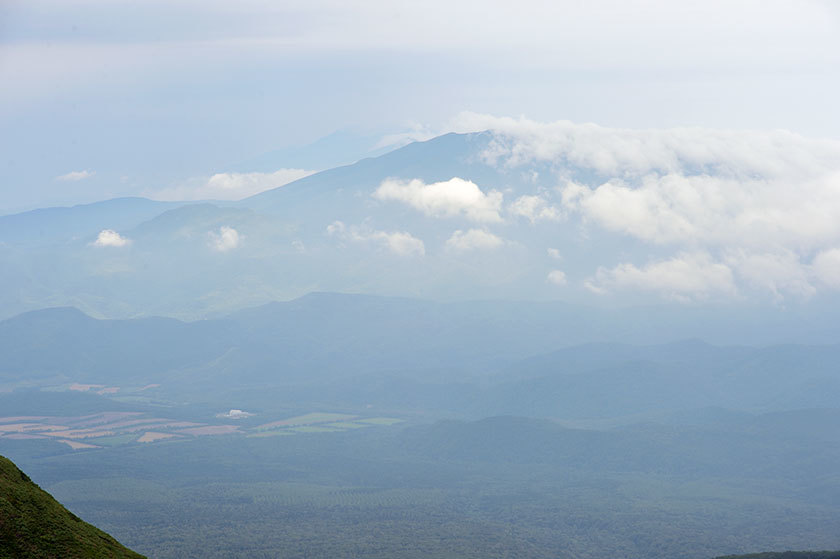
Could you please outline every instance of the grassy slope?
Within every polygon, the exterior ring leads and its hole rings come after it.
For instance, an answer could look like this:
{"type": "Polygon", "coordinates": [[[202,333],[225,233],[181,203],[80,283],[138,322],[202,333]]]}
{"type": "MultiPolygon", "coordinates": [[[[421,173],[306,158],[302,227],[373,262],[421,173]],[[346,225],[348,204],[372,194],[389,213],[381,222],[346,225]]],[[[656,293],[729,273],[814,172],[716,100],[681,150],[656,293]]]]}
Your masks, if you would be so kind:
{"type": "Polygon", "coordinates": [[[122,546],[112,537],[75,516],[34,483],[9,460],[0,455],[0,558],[123,558],[142,559],[142,556],[122,546]]]}

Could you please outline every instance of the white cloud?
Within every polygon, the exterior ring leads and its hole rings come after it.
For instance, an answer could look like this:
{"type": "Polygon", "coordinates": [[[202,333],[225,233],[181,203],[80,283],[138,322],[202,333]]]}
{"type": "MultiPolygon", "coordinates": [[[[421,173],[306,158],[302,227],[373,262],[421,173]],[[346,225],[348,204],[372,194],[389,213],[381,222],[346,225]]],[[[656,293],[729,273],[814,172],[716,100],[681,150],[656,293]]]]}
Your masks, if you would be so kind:
{"type": "Polygon", "coordinates": [[[416,238],[406,232],[392,232],[374,231],[367,238],[377,240],[385,244],[390,251],[401,256],[421,256],[425,255],[425,246],[422,240],[416,238]]]}
{"type": "MultiPolygon", "coordinates": [[[[560,185],[556,211],[547,216],[578,217],[586,224],[650,244],[674,247],[674,263],[683,261],[684,254],[701,253],[718,254],[739,284],[770,293],[777,299],[790,295],[808,298],[820,286],[832,286],[831,273],[831,250],[840,244],[840,140],[816,139],[781,130],[763,131],[690,128],[632,130],[566,122],[546,123],[465,113],[455,123],[459,131],[492,129],[493,135],[481,156],[487,164],[511,169],[548,168],[560,185]],[[813,254],[823,255],[807,266],[813,254]]],[[[509,212],[536,221],[550,204],[522,196],[509,206],[509,212]]],[[[626,280],[639,268],[617,268],[616,273],[626,280]]],[[[617,280],[602,270],[602,278],[617,280]]]]}
{"type": "Polygon", "coordinates": [[[560,219],[561,214],[559,209],[549,204],[547,200],[541,195],[523,195],[518,198],[508,206],[508,211],[515,215],[525,217],[532,223],[545,220],[552,221],[560,219]]]}
{"type": "Polygon", "coordinates": [[[110,229],[104,229],[98,234],[97,238],[92,244],[99,247],[123,247],[128,245],[131,241],[123,237],[115,231],[110,229]]]}
{"type": "Polygon", "coordinates": [[[461,230],[456,230],[446,242],[445,245],[447,249],[457,251],[482,250],[491,250],[499,247],[504,244],[504,240],[497,236],[487,231],[478,229],[471,229],[465,232],[461,230]]]}
{"type": "Polygon", "coordinates": [[[474,222],[502,222],[500,213],[503,197],[502,193],[495,191],[485,193],[473,182],[455,177],[447,181],[427,184],[420,180],[402,181],[390,179],[383,181],[372,196],[380,200],[403,202],[431,217],[449,217],[462,216],[474,222]]]}
{"type": "Polygon", "coordinates": [[[644,176],[650,173],[666,174],[670,173],[715,174],[745,178],[757,176],[807,176],[823,174],[827,170],[836,172],[840,141],[808,138],[784,130],[764,131],[727,130],[700,128],[641,129],[614,128],[563,121],[544,123],[523,118],[517,119],[470,113],[463,113],[453,120],[452,127],[459,132],[493,130],[494,138],[482,156],[488,163],[516,167],[535,162],[548,162],[561,166],[587,169],[609,177],[623,178],[644,176]]]}
{"type": "Polygon", "coordinates": [[[548,256],[552,258],[557,260],[561,260],[562,259],[562,255],[559,249],[549,247],[551,248],[547,248],[547,252],[548,256]]]}
{"type": "Polygon", "coordinates": [[[221,252],[228,252],[240,246],[241,240],[241,236],[237,230],[228,226],[221,226],[217,232],[212,231],[208,233],[210,247],[215,250],[221,252]]]}
{"type": "Polygon", "coordinates": [[[342,222],[337,220],[327,226],[326,230],[327,234],[331,236],[338,235],[343,235],[347,229],[345,224],[342,222]]]}
{"type": "Polygon", "coordinates": [[[567,285],[567,280],[566,275],[563,271],[559,270],[553,270],[548,273],[547,277],[547,281],[555,285],[562,286],[567,285]]]}
{"type": "Polygon", "coordinates": [[[771,292],[777,301],[781,301],[786,293],[803,298],[811,297],[817,291],[810,282],[808,270],[802,264],[796,254],[791,251],[780,251],[773,253],[753,253],[742,250],[730,251],[725,260],[728,266],[733,269],[738,277],[752,287],[771,292]]]}
{"type": "Polygon", "coordinates": [[[565,208],[607,229],[658,244],[704,243],[708,246],[744,246],[764,251],[779,246],[793,250],[819,248],[840,239],[840,172],[815,178],[808,177],[775,179],[755,178],[741,179],[720,176],[671,174],[645,176],[635,185],[619,179],[610,181],[593,188],[571,183],[563,190],[562,197],[565,208]]]}
{"type": "Polygon", "coordinates": [[[95,175],[95,171],[84,170],[80,171],[75,171],[69,172],[63,175],[59,176],[54,180],[75,182],[89,178],[95,175]]]}
{"type": "Polygon", "coordinates": [[[813,273],[819,281],[828,286],[835,289],[840,289],[840,248],[833,248],[821,252],[815,257],[812,266],[813,273]]]}
{"type": "Polygon", "coordinates": [[[206,178],[193,178],[181,184],[160,191],[146,192],[153,198],[163,200],[238,200],[268,190],[282,186],[314,173],[314,171],[299,169],[280,169],[270,173],[253,172],[249,173],[218,173],[206,178]]]}
{"type": "Polygon", "coordinates": [[[372,242],[384,247],[392,253],[402,256],[425,256],[425,243],[407,232],[387,232],[372,229],[366,226],[359,227],[355,226],[346,226],[342,221],[336,221],[326,227],[326,231],[328,235],[355,242],[372,242]]]}
{"type": "Polygon", "coordinates": [[[642,268],[637,267],[631,263],[623,263],[611,269],[600,267],[594,278],[586,283],[586,287],[597,293],[626,290],[646,291],[660,293],[669,298],[680,300],[702,299],[712,295],[732,296],[737,292],[731,269],[727,265],[714,261],[707,253],[683,253],[669,260],[653,262],[642,268]]]}

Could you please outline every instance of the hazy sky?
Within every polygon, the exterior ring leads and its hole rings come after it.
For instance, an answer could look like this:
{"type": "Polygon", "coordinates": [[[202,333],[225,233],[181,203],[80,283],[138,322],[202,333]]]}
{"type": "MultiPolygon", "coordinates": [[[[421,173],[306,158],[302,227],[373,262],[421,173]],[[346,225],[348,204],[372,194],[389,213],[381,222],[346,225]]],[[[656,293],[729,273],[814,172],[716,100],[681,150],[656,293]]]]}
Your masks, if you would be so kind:
{"type": "MultiPolygon", "coordinates": [[[[638,128],[689,126],[724,128],[786,129],[812,136],[840,137],[840,3],[827,0],[757,0],[688,2],[641,0],[478,2],[431,0],[421,2],[308,0],[304,1],[2,0],[0,14],[0,213],[44,205],[96,200],[119,195],[174,192],[261,153],[286,146],[304,145],[339,129],[369,132],[444,131],[461,111],[638,128]]],[[[292,179],[310,169],[286,170],[292,179]]]]}

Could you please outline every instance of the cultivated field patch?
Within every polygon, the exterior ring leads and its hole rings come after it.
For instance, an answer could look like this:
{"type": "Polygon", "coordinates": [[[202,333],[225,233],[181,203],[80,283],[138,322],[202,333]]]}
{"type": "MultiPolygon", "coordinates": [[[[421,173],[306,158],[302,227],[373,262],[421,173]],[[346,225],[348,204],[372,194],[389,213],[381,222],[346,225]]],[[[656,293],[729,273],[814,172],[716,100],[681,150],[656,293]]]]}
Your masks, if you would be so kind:
{"type": "Polygon", "coordinates": [[[162,440],[175,437],[179,435],[172,433],[150,432],[146,432],[136,440],[140,443],[148,443],[153,442],[158,440],[162,440]]]}
{"type": "Polygon", "coordinates": [[[67,446],[74,450],[86,450],[134,444],[152,444],[160,441],[198,437],[218,436],[277,437],[323,433],[337,433],[377,426],[389,426],[404,421],[396,418],[380,417],[362,417],[353,414],[318,411],[271,421],[252,428],[226,415],[216,416],[217,421],[211,423],[170,419],[142,412],[106,412],[73,417],[32,416],[14,416],[0,417],[0,440],[51,440],[67,446]]]}

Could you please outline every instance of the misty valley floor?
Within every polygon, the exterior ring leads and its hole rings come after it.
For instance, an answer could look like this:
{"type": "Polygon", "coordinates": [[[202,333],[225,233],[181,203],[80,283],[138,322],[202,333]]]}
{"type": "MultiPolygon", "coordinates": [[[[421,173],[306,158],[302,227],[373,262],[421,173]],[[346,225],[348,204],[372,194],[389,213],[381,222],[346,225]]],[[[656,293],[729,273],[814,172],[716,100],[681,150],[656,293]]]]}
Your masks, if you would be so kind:
{"type": "Polygon", "coordinates": [[[569,430],[541,420],[502,417],[479,421],[449,421],[382,428],[297,433],[293,436],[253,437],[237,434],[131,444],[75,451],[48,440],[1,440],[0,448],[28,469],[35,480],[78,515],[115,536],[120,542],[150,557],[564,557],[697,558],[765,549],[838,547],[840,480],[832,468],[840,450],[835,440],[810,457],[795,439],[762,438],[738,452],[734,448],[743,443],[733,424],[703,428],[659,429],[646,426],[617,431],[569,430]],[[712,445],[724,450],[713,456],[712,445]]]}
{"type": "Polygon", "coordinates": [[[169,319],[97,320],[71,309],[38,310],[0,323],[0,450],[69,509],[138,552],[154,558],[270,558],[400,557],[706,559],[720,555],[771,550],[840,548],[840,412],[839,345],[716,346],[694,340],[638,346],[621,343],[569,344],[566,335],[578,322],[560,308],[486,302],[448,305],[401,299],[323,294],[214,319],[187,323],[169,319]]]}

